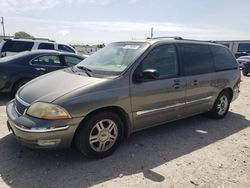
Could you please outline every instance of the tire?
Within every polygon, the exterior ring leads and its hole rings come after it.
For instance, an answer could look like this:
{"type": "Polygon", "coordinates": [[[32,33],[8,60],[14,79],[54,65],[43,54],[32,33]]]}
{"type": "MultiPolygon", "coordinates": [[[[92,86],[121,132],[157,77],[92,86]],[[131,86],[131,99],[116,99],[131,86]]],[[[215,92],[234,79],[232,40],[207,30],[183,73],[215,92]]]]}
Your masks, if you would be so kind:
{"type": "Polygon", "coordinates": [[[209,116],[214,119],[220,119],[224,118],[227,114],[230,106],[231,100],[231,98],[228,92],[224,91],[223,92],[219,94],[219,95],[215,101],[214,105],[212,109],[209,113],[209,116]]]}
{"type": "Polygon", "coordinates": [[[97,113],[96,113],[88,118],[80,124],[76,134],[75,143],[77,149],[88,158],[103,158],[108,156],[112,154],[118,147],[123,137],[123,124],[120,117],[115,113],[111,111],[102,111],[97,113]],[[108,131],[108,126],[110,128],[108,131]]]}
{"type": "Polygon", "coordinates": [[[28,82],[31,80],[28,79],[24,79],[17,81],[14,85],[12,91],[12,95],[15,95],[17,92],[19,88],[20,88],[28,82]]]}

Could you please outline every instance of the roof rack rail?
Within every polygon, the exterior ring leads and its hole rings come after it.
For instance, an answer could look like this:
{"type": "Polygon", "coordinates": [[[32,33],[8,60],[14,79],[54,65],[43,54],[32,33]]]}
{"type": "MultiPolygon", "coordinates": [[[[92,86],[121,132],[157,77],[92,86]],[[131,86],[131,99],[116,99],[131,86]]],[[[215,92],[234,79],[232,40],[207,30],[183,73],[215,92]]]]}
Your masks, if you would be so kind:
{"type": "Polygon", "coordinates": [[[44,38],[32,38],[32,40],[39,40],[51,42],[57,42],[55,41],[50,39],[44,38]]]}
{"type": "Polygon", "coordinates": [[[147,38],[150,39],[165,39],[163,38],[170,39],[180,40],[191,41],[203,42],[218,43],[217,41],[209,40],[202,40],[188,39],[177,36],[168,36],[164,37],[163,35],[163,37],[159,37],[147,38]]]}
{"type": "Polygon", "coordinates": [[[184,38],[177,36],[161,36],[163,37],[158,37],[148,38],[151,39],[162,39],[166,38],[166,39],[170,38],[171,40],[171,38],[177,40],[181,40],[184,38]]]}
{"type": "Polygon", "coordinates": [[[217,43],[217,41],[209,40],[207,41],[203,41],[206,42],[217,43]]]}
{"type": "Polygon", "coordinates": [[[56,42],[56,41],[45,38],[23,38],[17,37],[13,37],[13,39],[18,39],[31,40],[38,40],[52,42],[56,42]]]}
{"type": "Polygon", "coordinates": [[[187,39],[183,38],[182,40],[191,41],[204,42],[217,43],[216,41],[208,40],[201,40],[191,39],[187,39]]]}

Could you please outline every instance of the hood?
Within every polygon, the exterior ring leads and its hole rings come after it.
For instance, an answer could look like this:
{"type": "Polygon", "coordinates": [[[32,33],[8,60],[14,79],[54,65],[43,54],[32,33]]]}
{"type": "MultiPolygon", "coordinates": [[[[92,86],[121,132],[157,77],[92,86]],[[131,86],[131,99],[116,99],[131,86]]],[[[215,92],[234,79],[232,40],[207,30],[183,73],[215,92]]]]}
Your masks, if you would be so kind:
{"type": "Polygon", "coordinates": [[[20,89],[17,94],[21,99],[30,104],[36,101],[48,102],[52,102],[58,98],[75,90],[95,83],[104,80],[104,79],[90,77],[73,73],[68,72],[63,70],[59,70],[45,75],[37,78],[29,82],[20,89]]]}

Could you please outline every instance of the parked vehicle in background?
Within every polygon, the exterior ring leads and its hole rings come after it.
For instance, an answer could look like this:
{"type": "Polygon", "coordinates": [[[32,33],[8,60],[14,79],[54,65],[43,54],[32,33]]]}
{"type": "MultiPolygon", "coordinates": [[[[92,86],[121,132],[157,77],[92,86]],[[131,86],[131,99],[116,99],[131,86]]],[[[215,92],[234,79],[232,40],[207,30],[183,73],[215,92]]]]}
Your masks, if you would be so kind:
{"type": "Polygon", "coordinates": [[[235,55],[236,58],[243,56],[250,55],[250,40],[245,40],[231,41],[227,40],[229,41],[216,41],[216,42],[221,44],[229,48],[231,52],[235,55]]]}
{"type": "Polygon", "coordinates": [[[250,56],[241,56],[236,59],[239,64],[240,67],[242,67],[242,62],[243,62],[249,59],[250,56]]]}
{"type": "Polygon", "coordinates": [[[58,43],[54,41],[48,40],[42,40],[24,39],[3,39],[0,44],[0,57],[10,56],[25,51],[29,51],[41,49],[50,50],[56,50],[65,52],[74,53],[76,54],[77,52],[74,48],[69,45],[61,43],[58,43]]]}
{"type": "Polygon", "coordinates": [[[244,76],[247,76],[249,72],[250,74],[250,56],[243,56],[237,59],[237,60],[240,65],[241,69],[242,67],[242,72],[244,76]]]}
{"type": "Polygon", "coordinates": [[[243,56],[248,56],[248,53],[244,52],[237,52],[236,51],[235,56],[236,59],[243,56]]]}
{"type": "Polygon", "coordinates": [[[28,83],[17,92],[16,98],[7,105],[8,127],[12,131],[19,141],[28,146],[38,148],[69,147],[75,144],[79,151],[89,157],[101,158],[111,154],[117,148],[123,137],[140,130],[168,122],[203,113],[209,113],[211,117],[218,119],[225,118],[231,102],[237,98],[239,93],[239,85],[241,80],[239,67],[234,57],[228,48],[218,44],[184,39],[179,38],[152,39],[141,41],[119,42],[113,43],[98,51],[72,68],[57,71],[38,78],[28,83]]]}
{"type": "Polygon", "coordinates": [[[2,58],[0,60],[0,92],[12,92],[14,95],[18,89],[26,83],[32,79],[39,76],[55,70],[62,69],[67,67],[76,65],[85,58],[81,56],[72,53],[53,51],[55,50],[35,50],[30,52],[22,52],[16,55],[2,58]]]}

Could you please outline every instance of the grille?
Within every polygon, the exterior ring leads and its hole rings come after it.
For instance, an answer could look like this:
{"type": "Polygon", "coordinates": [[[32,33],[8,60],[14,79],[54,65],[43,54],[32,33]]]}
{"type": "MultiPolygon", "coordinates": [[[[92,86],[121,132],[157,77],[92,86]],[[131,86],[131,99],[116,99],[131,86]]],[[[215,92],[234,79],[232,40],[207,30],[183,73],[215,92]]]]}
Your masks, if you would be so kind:
{"type": "Polygon", "coordinates": [[[26,106],[20,102],[16,97],[15,99],[16,109],[19,114],[24,114],[24,112],[27,107],[28,106],[26,106]]]}

